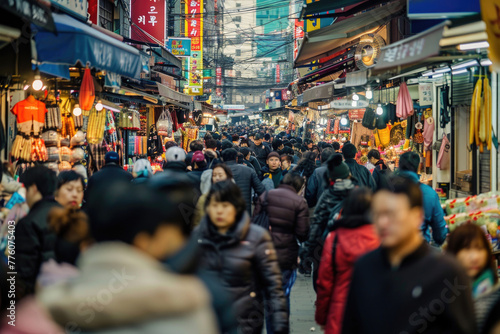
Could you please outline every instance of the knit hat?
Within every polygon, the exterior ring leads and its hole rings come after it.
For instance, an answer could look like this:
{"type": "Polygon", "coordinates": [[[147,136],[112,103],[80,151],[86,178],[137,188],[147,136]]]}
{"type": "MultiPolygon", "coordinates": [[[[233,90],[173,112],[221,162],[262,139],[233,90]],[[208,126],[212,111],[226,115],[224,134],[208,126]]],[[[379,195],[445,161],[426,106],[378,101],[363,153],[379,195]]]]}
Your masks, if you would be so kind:
{"type": "Polygon", "coordinates": [[[327,161],[328,175],[330,180],[344,179],[348,178],[350,174],[350,170],[348,165],[343,161],[343,158],[341,154],[337,153],[331,156],[327,161]]]}
{"type": "Polygon", "coordinates": [[[399,168],[404,171],[409,171],[417,173],[419,168],[420,162],[420,157],[417,153],[413,152],[406,152],[400,156],[399,164],[399,168]]]}
{"type": "Polygon", "coordinates": [[[204,156],[203,152],[199,151],[195,151],[193,155],[191,161],[194,162],[198,162],[196,163],[203,162],[205,160],[205,156],[204,156]]]}
{"type": "Polygon", "coordinates": [[[182,148],[178,147],[171,147],[166,151],[165,156],[167,162],[177,161],[181,161],[184,162],[186,158],[186,154],[184,150],[182,148]]]}
{"type": "Polygon", "coordinates": [[[106,152],[105,159],[105,164],[113,163],[118,164],[119,162],[119,156],[117,152],[111,151],[107,153],[106,152]]]}
{"type": "Polygon", "coordinates": [[[222,141],[222,150],[228,149],[229,148],[233,148],[233,143],[230,141],[226,139],[222,141]]]}
{"type": "Polygon", "coordinates": [[[269,159],[273,157],[275,157],[279,159],[280,159],[280,155],[276,152],[274,151],[270,153],[269,153],[267,157],[267,159],[269,159]]]}
{"type": "Polygon", "coordinates": [[[350,143],[346,143],[342,148],[342,154],[343,154],[345,159],[353,159],[356,155],[357,151],[356,147],[352,144],[350,143]]]}

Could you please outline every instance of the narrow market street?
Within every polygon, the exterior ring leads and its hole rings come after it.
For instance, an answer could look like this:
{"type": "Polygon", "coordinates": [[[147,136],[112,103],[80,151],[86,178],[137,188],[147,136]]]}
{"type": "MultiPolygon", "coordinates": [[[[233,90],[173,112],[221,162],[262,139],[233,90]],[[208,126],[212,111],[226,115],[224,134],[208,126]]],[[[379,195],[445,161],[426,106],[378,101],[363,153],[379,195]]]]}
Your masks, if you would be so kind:
{"type": "Polygon", "coordinates": [[[297,280],[292,290],[291,297],[290,333],[323,333],[320,328],[314,320],[314,303],[316,299],[316,295],[313,288],[311,277],[306,277],[301,274],[297,274],[297,280]]]}

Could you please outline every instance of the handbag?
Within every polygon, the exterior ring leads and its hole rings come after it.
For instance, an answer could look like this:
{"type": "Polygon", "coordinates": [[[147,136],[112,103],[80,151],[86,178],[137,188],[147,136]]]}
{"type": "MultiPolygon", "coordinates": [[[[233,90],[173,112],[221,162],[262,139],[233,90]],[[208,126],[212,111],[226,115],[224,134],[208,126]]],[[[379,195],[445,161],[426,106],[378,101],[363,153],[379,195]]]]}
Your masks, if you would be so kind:
{"type": "Polygon", "coordinates": [[[269,219],[267,211],[268,203],[268,191],[266,191],[264,196],[264,200],[262,204],[262,208],[260,213],[253,217],[252,221],[252,225],[253,224],[263,227],[267,230],[271,230],[270,229],[269,219]]]}
{"type": "Polygon", "coordinates": [[[445,170],[449,168],[450,160],[450,150],[451,146],[446,134],[443,134],[443,137],[437,161],[437,167],[442,170],[445,170]]]}

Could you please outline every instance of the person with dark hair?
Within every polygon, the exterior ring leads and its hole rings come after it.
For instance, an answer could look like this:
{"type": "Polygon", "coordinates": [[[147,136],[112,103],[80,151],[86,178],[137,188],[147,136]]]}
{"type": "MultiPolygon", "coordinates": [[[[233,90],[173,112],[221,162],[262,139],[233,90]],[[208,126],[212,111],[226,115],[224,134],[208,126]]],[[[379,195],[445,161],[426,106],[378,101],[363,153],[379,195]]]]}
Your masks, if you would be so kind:
{"type": "Polygon", "coordinates": [[[340,151],[341,148],[340,143],[335,141],[335,142],[332,143],[332,148],[333,148],[335,153],[341,153],[341,149],[340,151]]]}
{"type": "Polygon", "coordinates": [[[257,201],[254,213],[254,217],[258,215],[261,211],[266,210],[269,220],[270,231],[274,246],[276,249],[278,260],[282,274],[282,286],[290,309],[290,293],[296,278],[296,272],[299,247],[297,241],[301,243],[307,239],[309,228],[309,213],[307,205],[303,197],[297,194],[304,187],[304,179],[299,175],[293,172],[289,172],[284,176],[283,181],[277,188],[261,195],[257,201]]]}
{"type": "Polygon", "coordinates": [[[453,255],[464,268],[467,274],[473,282],[473,290],[472,288],[473,298],[475,299],[492,291],[498,282],[497,270],[492,252],[490,243],[487,239],[484,231],[479,227],[472,223],[466,223],[459,226],[449,235],[446,248],[447,253],[453,255]]]}
{"type": "Polygon", "coordinates": [[[58,181],[57,188],[55,192],[55,199],[61,206],[66,207],[80,208],[82,204],[84,195],[84,181],[83,176],[79,174],[74,171],[64,171],[59,173],[58,177],[58,181]]]}
{"type": "Polygon", "coordinates": [[[342,153],[344,157],[346,164],[350,167],[351,174],[356,181],[359,186],[371,188],[373,192],[377,188],[376,184],[370,172],[363,166],[359,165],[355,159],[354,159],[357,153],[356,147],[353,144],[349,143],[342,146],[342,153]]]}
{"type": "Polygon", "coordinates": [[[240,142],[240,138],[237,134],[233,134],[232,137],[232,142],[233,146],[239,147],[240,142]]]}
{"type": "Polygon", "coordinates": [[[196,189],[200,189],[201,180],[202,178],[202,174],[208,169],[207,167],[208,165],[205,159],[205,156],[202,151],[197,151],[195,152],[194,152],[191,159],[192,165],[192,169],[187,175],[193,179],[194,185],[196,189]]]}
{"type": "Polygon", "coordinates": [[[165,142],[164,147],[165,147],[165,151],[172,147],[178,147],[178,145],[175,141],[171,140],[173,141],[169,141],[165,142]]]}
{"type": "Polygon", "coordinates": [[[372,194],[369,188],[358,188],[353,190],[345,200],[341,218],[332,225],[332,230],[326,238],[319,267],[317,286],[317,296],[315,316],[316,321],[327,334],[334,334],[341,333],[342,322],[344,309],[348,294],[350,281],[355,262],[364,254],[377,248],[380,243],[369,217],[372,194]]]}
{"type": "Polygon", "coordinates": [[[334,222],[342,209],[344,200],[355,186],[351,178],[349,167],[343,162],[342,155],[337,153],[332,155],[327,162],[327,174],[329,187],[322,194],[314,211],[308,240],[304,243],[300,253],[302,271],[306,272],[310,272],[312,264],[313,270],[313,285],[316,291],[317,278],[320,258],[324,241],[328,234],[328,226],[329,222],[334,222]]]}
{"type": "Polygon", "coordinates": [[[306,148],[306,150],[312,150],[313,148],[314,143],[313,142],[311,139],[305,139],[304,141],[304,145],[306,148]]]}
{"type": "Polygon", "coordinates": [[[293,171],[301,175],[301,176],[305,178],[306,182],[306,187],[308,183],[310,178],[313,174],[316,168],[316,153],[315,153],[311,151],[306,151],[303,155],[301,159],[298,163],[296,167],[294,167],[293,171]]]}
{"type": "Polygon", "coordinates": [[[255,136],[254,141],[254,145],[252,148],[255,155],[261,166],[262,167],[266,166],[269,153],[271,153],[271,148],[263,143],[263,137],[261,133],[257,133],[255,136]]]}
{"type": "Polygon", "coordinates": [[[424,215],[422,191],[418,183],[396,176],[391,176],[389,182],[375,193],[371,206],[371,215],[376,232],[380,239],[381,247],[369,253],[356,262],[353,273],[342,325],[342,333],[384,333],[476,333],[473,305],[471,296],[470,281],[458,262],[450,256],[437,253],[425,242],[419,229],[424,215]],[[374,286],[385,288],[374,289],[374,286]]]}
{"type": "Polygon", "coordinates": [[[237,150],[238,151],[234,146],[234,145],[231,141],[227,140],[223,140],[222,143],[222,151],[223,151],[227,149],[233,148],[237,150]]]}
{"type": "Polygon", "coordinates": [[[243,148],[245,147],[248,148],[250,147],[249,143],[249,139],[245,138],[242,138],[240,141],[240,147],[243,148]]]}
{"type": "Polygon", "coordinates": [[[105,154],[105,164],[103,168],[89,178],[87,186],[84,197],[86,201],[92,196],[93,196],[94,188],[99,188],[105,186],[103,185],[111,186],[111,184],[118,182],[123,182],[127,183],[131,182],[133,178],[132,174],[124,170],[120,165],[120,160],[119,156],[117,152],[112,151],[105,154]]]}
{"type": "Polygon", "coordinates": [[[283,178],[283,173],[282,173],[280,156],[277,152],[273,151],[273,152],[269,153],[266,163],[268,163],[262,169],[262,182],[266,189],[267,190],[274,189],[278,188],[278,187],[281,182],[283,178]]]}
{"type": "Polygon", "coordinates": [[[40,302],[56,322],[64,327],[69,323],[80,330],[88,332],[120,331],[127,332],[176,333],[217,333],[217,325],[210,306],[210,297],[203,283],[198,279],[190,275],[178,275],[165,268],[160,261],[176,253],[184,244],[185,237],[183,236],[184,218],[176,204],[160,193],[142,184],[115,184],[90,199],[89,221],[91,234],[97,243],[82,253],[79,259],[81,274],[70,281],[44,288],[38,296],[40,302]],[[95,303],[107,312],[92,312],[92,321],[88,321],[89,313],[80,311],[83,305],[87,305],[88,296],[98,296],[109,290],[114,291],[112,298],[101,301],[99,297],[95,303]]]}
{"type": "Polygon", "coordinates": [[[244,161],[243,163],[249,167],[253,168],[257,175],[258,176],[262,175],[261,171],[261,167],[256,157],[253,156],[251,151],[250,149],[246,147],[241,147],[240,152],[243,156],[244,157],[244,161]]]}
{"type": "Polygon", "coordinates": [[[435,191],[430,186],[420,183],[420,179],[418,174],[418,170],[420,163],[420,156],[414,152],[408,152],[401,155],[400,158],[398,174],[410,180],[419,184],[423,194],[424,202],[423,206],[425,215],[422,223],[421,230],[426,241],[429,242],[434,241],[434,243],[440,246],[445,242],[448,231],[444,217],[444,213],[440,203],[439,197],[435,191]],[[432,239],[429,229],[432,228],[432,239]]]}
{"type": "MultiPolygon", "coordinates": [[[[57,177],[54,171],[42,166],[37,166],[27,170],[22,176],[20,180],[26,189],[26,202],[30,209],[29,213],[17,223],[15,230],[15,252],[17,277],[24,285],[25,289],[24,294],[28,295],[34,292],[35,283],[42,263],[54,257],[54,248],[55,234],[50,230],[47,218],[51,209],[60,205],[53,198],[57,185],[57,177]]],[[[22,292],[17,294],[22,297],[22,292]]]]}
{"type": "Polygon", "coordinates": [[[225,164],[231,169],[235,183],[240,189],[242,193],[246,203],[246,209],[250,215],[252,211],[252,200],[251,202],[252,194],[252,188],[257,195],[261,195],[265,190],[256,173],[256,172],[249,167],[239,164],[238,165],[236,161],[238,152],[234,149],[230,148],[232,149],[227,149],[222,152],[222,158],[225,164]]]}
{"type": "Polygon", "coordinates": [[[367,156],[369,161],[374,167],[373,172],[372,170],[372,175],[377,186],[379,188],[381,181],[382,183],[381,179],[385,177],[387,173],[391,173],[389,169],[381,158],[380,153],[377,149],[373,149],[371,150],[370,150],[367,156]]]}
{"type": "Polygon", "coordinates": [[[221,163],[219,151],[218,153],[217,148],[217,141],[213,139],[210,139],[206,141],[205,158],[207,162],[208,167],[206,168],[211,169],[213,165],[214,166],[220,163],[221,163]]]}
{"type": "Polygon", "coordinates": [[[264,299],[270,303],[270,309],[271,328],[274,333],[282,334],[289,333],[288,311],[281,283],[281,275],[275,250],[270,235],[261,227],[251,224],[249,215],[245,210],[245,201],[238,187],[232,182],[227,180],[214,184],[209,192],[206,204],[207,214],[194,236],[203,250],[201,262],[207,270],[218,276],[232,297],[233,301],[233,307],[239,326],[238,333],[261,334],[264,323],[264,299]]]}
{"type": "Polygon", "coordinates": [[[321,166],[315,169],[313,173],[310,177],[306,188],[305,197],[307,201],[310,208],[314,207],[317,203],[323,192],[327,187],[327,177],[325,177],[327,170],[327,161],[334,153],[333,149],[329,148],[325,148],[322,152],[320,156],[322,162],[321,166]]]}
{"type": "Polygon", "coordinates": [[[275,139],[272,144],[273,151],[279,151],[283,149],[284,148],[283,141],[279,139],[275,139]]]}
{"type": "Polygon", "coordinates": [[[296,166],[294,165],[293,164],[293,158],[291,155],[285,154],[286,155],[281,155],[280,159],[281,161],[281,165],[283,176],[284,176],[289,172],[296,166]]]}

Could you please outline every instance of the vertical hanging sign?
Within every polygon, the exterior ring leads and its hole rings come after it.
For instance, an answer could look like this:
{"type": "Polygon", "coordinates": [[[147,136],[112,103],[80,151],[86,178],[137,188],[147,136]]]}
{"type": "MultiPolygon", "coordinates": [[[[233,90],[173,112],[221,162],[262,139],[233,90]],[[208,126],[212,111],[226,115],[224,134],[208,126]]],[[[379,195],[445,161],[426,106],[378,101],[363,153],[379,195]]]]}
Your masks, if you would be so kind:
{"type": "Polygon", "coordinates": [[[217,96],[221,96],[222,94],[222,92],[220,86],[222,86],[222,69],[221,67],[217,67],[216,70],[216,87],[217,85],[216,92],[217,96]]]}
{"type": "Polygon", "coordinates": [[[276,69],[276,83],[280,83],[281,79],[280,81],[280,74],[281,76],[280,69],[280,64],[277,64],[276,69]]]}
{"type": "Polygon", "coordinates": [[[304,35],[304,22],[297,19],[295,19],[294,30],[294,52],[293,57],[294,61],[297,58],[299,46],[299,41],[303,39],[304,35]]]}
{"type": "Polygon", "coordinates": [[[163,44],[166,38],[166,30],[165,23],[166,25],[165,10],[165,0],[145,0],[141,1],[131,1],[131,18],[133,23],[151,36],[146,35],[137,29],[132,27],[131,32],[131,39],[143,41],[145,39],[149,42],[156,44],[163,44]]]}
{"type": "Polygon", "coordinates": [[[185,21],[185,36],[191,38],[191,56],[189,59],[189,71],[188,90],[188,94],[193,95],[203,95],[203,0],[186,0],[185,7],[186,20],[185,21]]]}

